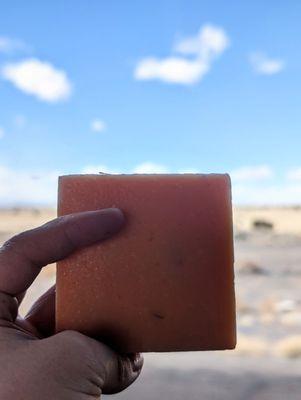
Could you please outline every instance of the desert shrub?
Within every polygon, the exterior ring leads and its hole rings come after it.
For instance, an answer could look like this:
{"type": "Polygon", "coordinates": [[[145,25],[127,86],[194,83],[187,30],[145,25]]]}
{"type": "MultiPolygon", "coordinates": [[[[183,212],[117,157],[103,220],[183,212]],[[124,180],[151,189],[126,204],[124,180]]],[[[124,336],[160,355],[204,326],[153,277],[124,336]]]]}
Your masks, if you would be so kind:
{"type": "Polygon", "coordinates": [[[282,356],[288,358],[300,358],[301,356],[301,335],[297,335],[293,336],[289,336],[279,341],[275,344],[275,349],[274,351],[276,355],[282,356]]]}
{"type": "Polygon", "coordinates": [[[274,226],[274,224],[273,223],[266,220],[261,219],[257,219],[253,221],[253,228],[256,229],[269,230],[273,230],[274,226]]]}
{"type": "Polygon", "coordinates": [[[255,336],[250,336],[239,334],[237,342],[237,346],[235,350],[235,354],[245,356],[262,356],[266,354],[267,354],[268,346],[267,342],[263,339],[255,336]]]}

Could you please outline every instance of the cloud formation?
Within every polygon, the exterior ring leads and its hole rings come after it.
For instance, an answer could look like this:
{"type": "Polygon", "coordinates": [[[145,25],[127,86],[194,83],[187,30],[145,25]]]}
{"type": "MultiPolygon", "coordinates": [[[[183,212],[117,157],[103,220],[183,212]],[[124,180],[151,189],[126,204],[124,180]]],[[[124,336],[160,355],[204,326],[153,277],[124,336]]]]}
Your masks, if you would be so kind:
{"type": "Polygon", "coordinates": [[[254,70],[257,74],[268,75],[272,75],[280,73],[284,68],[285,67],[285,63],[283,60],[270,58],[266,55],[263,53],[252,53],[250,56],[250,61],[252,66],[254,70]]]}
{"type": "Polygon", "coordinates": [[[248,184],[233,184],[232,189],[232,193],[233,203],[237,205],[290,205],[301,204],[301,184],[292,184],[282,183],[284,184],[270,185],[248,184]]]}
{"type": "Polygon", "coordinates": [[[132,171],[132,173],[143,174],[151,174],[167,173],[169,172],[167,167],[166,166],[150,162],[145,162],[136,166],[132,171]]]}
{"type": "Polygon", "coordinates": [[[81,172],[83,174],[96,174],[100,173],[111,174],[119,174],[123,172],[121,172],[110,168],[105,165],[101,165],[89,165],[84,167],[81,172]]]}
{"type": "Polygon", "coordinates": [[[101,132],[105,130],[106,128],[106,123],[100,119],[96,118],[97,119],[92,120],[90,126],[91,130],[95,132],[101,132]]]}
{"type": "MultiPolygon", "coordinates": [[[[287,174],[287,180],[275,184],[273,180],[269,181],[273,174],[272,169],[267,166],[260,166],[256,167],[243,167],[231,172],[232,180],[233,205],[288,205],[301,204],[301,169],[290,170],[287,174]],[[288,179],[294,178],[295,182],[288,179]],[[291,174],[293,170],[296,174],[291,174]]],[[[55,205],[57,197],[57,179],[59,175],[69,173],[65,171],[46,171],[37,173],[33,171],[20,170],[16,170],[0,164],[0,206],[33,205],[55,205]]],[[[151,162],[145,162],[128,169],[119,169],[111,168],[105,165],[89,165],[83,168],[79,173],[86,174],[97,174],[101,172],[110,174],[131,173],[190,173],[197,173],[197,169],[188,169],[174,170],[164,165],[151,162]]]]}
{"type": "Polygon", "coordinates": [[[2,36],[0,36],[0,53],[11,54],[17,52],[27,52],[31,49],[30,48],[27,44],[22,41],[18,39],[13,39],[8,37],[2,36]]]}
{"type": "Polygon", "coordinates": [[[222,28],[208,24],[201,27],[197,35],[185,38],[180,40],[175,44],[174,49],[178,53],[186,55],[195,55],[205,60],[209,60],[223,53],[229,45],[230,41],[226,33],[222,28]]]}
{"type": "Polygon", "coordinates": [[[295,168],[288,171],[286,176],[289,181],[301,181],[301,167],[297,168],[295,168]]]}
{"type": "Polygon", "coordinates": [[[27,122],[26,118],[25,116],[21,114],[18,114],[14,116],[13,122],[14,126],[19,129],[24,128],[27,122]]]}
{"type": "Polygon", "coordinates": [[[273,177],[273,172],[271,168],[267,165],[261,165],[257,166],[245,166],[232,171],[230,175],[234,182],[235,181],[243,182],[248,181],[259,181],[266,180],[273,177]]]}
{"type": "Polygon", "coordinates": [[[204,25],[199,31],[197,35],[179,40],[175,45],[173,51],[178,55],[174,55],[161,59],[154,57],[148,57],[139,61],[134,72],[134,77],[138,80],[157,80],[169,83],[190,85],[198,83],[210,70],[215,59],[223,53],[228,48],[230,41],[226,33],[222,28],[209,25],[204,25]]]}
{"type": "Polygon", "coordinates": [[[144,162],[131,169],[127,170],[126,169],[122,170],[118,170],[110,168],[105,165],[89,165],[83,168],[81,172],[85,174],[93,174],[102,173],[112,174],[133,173],[140,174],[163,173],[168,173],[169,171],[167,167],[163,165],[158,164],[151,162],[144,162]]]}
{"type": "Polygon", "coordinates": [[[55,68],[51,63],[40,61],[39,59],[31,58],[19,62],[6,64],[2,68],[1,74],[4,79],[11,82],[15,87],[27,94],[33,95],[40,100],[52,103],[68,99],[70,96],[72,91],[71,84],[65,72],[55,68]]]}
{"type": "Polygon", "coordinates": [[[141,61],[137,67],[135,74],[136,79],[141,80],[148,80],[155,79],[170,83],[192,84],[196,83],[207,73],[209,68],[208,65],[202,62],[193,61],[175,57],[171,57],[164,59],[148,58],[141,61]]]}
{"type": "Polygon", "coordinates": [[[55,205],[57,197],[57,178],[60,172],[56,171],[47,172],[38,174],[34,172],[21,170],[15,170],[2,165],[0,165],[0,206],[31,205],[55,205]]]}
{"type": "Polygon", "coordinates": [[[201,173],[198,169],[194,168],[184,168],[186,169],[182,169],[178,171],[178,173],[183,174],[194,174],[201,173]]]}

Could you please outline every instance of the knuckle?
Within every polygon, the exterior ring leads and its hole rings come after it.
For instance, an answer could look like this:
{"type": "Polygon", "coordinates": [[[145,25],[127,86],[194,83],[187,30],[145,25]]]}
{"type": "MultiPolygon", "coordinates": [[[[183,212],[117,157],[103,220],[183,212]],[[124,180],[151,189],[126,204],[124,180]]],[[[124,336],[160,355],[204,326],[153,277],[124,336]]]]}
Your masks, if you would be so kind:
{"type": "Polygon", "coordinates": [[[39,251],[35,246],[35,242],[31,239],[31,235],[33,230],[28,230],[30,231],[25,231],[17,234],[13,236],[5,242],[0,250],[0,254],[7,263],[6,256],[12,257],[20,261],[26,261],[35,266],[39,267],[39,251]]]}
{"type": "Polygon", "coordinates": [[[85,337],[80,333],[76,331],[72,330],[66,330],[62,332],[61,331],[58,335],[57,333],[57,338],[64,343],[66,342],[69,343],[74,343],[82,342],[85,337]]]}
{"type": "Polygon", "coordinates": [[[77,248],[79,244],[77,239],[76,239],[80,231],[80,230],[75,221],[68,219],[62,221],[68,221],[68,223],[62,223],[61,228],[62,226],[62,232],[64,236],[68,250],[71,251],[77,248]]]}
{"type": "Polygon", "coordinates": [[[22,244],[24,239],[22,234],[17,234],[5,242],[0,249],[0,263],[4,262],[7,263],[8,261],[7,256],[12,257],[17,259],[17,260],[25,258],[23,246],[22,244]]]}
{"type": "Polygon", "coordinates": [[[27,233],[23,232],[21,233],[19,233],[13,236],[9,239],[3,244],[2,248],[6,250],[13,250],[20,246],[21,243],[23,243],[25,234],[27,233]]]}
{"type": "Polygon", "coordinates": [[[58,346],[64,351],[74,354],[76,353],[84,359],[89,359],[93,352],[90,343],[90,338],[87,337],[79,332],[72,330],[68,330],[61,332],[53,337],[56,341],[58,346]]]}
{"type": "MultiPolygon", "coordinates": [[[[86,341],[84,340],[84,336],[77,332],[69,330],[71,331],[64,331],[46,339],[50,344],[50,348],[55,348],[60,359],[64,361],[70,367],[70,364],[78,364],[79,363],[83,365],[89,358],[89,352],[86,341]]],[[[74,366],[71,365],[72,369],[74,366]]]]}

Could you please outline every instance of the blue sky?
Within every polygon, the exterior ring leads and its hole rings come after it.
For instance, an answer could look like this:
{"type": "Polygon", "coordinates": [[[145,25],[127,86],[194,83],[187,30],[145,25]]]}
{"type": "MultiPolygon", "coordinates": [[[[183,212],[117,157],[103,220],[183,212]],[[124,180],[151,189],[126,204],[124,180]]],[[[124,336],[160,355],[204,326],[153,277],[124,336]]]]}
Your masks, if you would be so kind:
{"type": "Polygon", "coordinates": [[[79,1],[15,2],[1,4],[0,24],[0,204],[37,203],[55,203],[56,174],[87,172],[103,170],[119,172],[182,172],[187,171],[210,172],[229,172],[233,179],[234,202],[239,203],[301,203],[301,41],[301,2],[297,1],[186,1],[79,1]]]}

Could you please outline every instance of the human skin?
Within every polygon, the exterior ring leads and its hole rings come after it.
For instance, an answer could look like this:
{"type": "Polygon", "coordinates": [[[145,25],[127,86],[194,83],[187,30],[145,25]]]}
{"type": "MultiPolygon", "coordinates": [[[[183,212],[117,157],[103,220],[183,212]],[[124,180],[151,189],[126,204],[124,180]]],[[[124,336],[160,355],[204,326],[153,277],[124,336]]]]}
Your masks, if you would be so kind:
{"type": "Polygon", "coordinates": [[[78,249],[107,239],[118,232],[126,222],[120,209],[112,208],[69,215],[58,218],[38,228],[17,235],[5,243],[0,250],[0,357],[1,361],[0,388],[0,400],[84,400],[100,398],[101,394],[117,393],[130,385],[140,374],[143,362],[141,354],[120,355],[104,344],[74,331],[67,331],[54,334],[55,308],[55,286],[46,292],[33,306],[25,318],[18,317],[18,308],[26,291],[44,266],[64,258],[78,249]]]}

